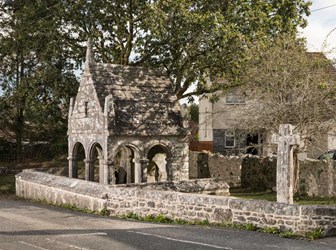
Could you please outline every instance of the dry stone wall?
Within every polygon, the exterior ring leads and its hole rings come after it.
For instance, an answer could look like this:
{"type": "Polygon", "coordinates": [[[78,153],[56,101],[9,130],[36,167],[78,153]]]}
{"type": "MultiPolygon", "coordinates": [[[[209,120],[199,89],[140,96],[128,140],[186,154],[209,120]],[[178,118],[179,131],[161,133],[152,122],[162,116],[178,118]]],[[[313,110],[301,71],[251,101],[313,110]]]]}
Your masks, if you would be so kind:
{"type": "Polygon", "coordinates": [[[328,232],[335,232],[336,224],[336,206],[310,206],[282,204],[274,202],[262,201],[244,200],[232,197],[217,196],[145,189],[137,186],[132,187],[116,186],[111,186],[58,176],[30,171],[26,171],[17,175],[16,181],[17,195],[24,198],[40,200],[46,200],[49,202],[60,204],[73,204],[80,208],[88,208],[98,211],[106,208],[112,216],[117,216],[124,215],[132,212],[142,216],[162,214],[172,219],[182,219],[190,221],[198,221],[207,220],[213,223],[220,223],[225,222],[243,224],[250,223],[259,227],[274,227],[283,230],[288,230],[298,233],[303,233],[321,228],[328,232]]]}
{"type": "Polygon", "coordinates": [[[336,197],[336,161],[326,161],[310,160],[308,159],[299,163],[299,173],[298,190],[301,195],[304,195],[320,197],[336,197]]]}
{"type": "Polygon", "coordinates": [[[230,187],[240,186],[241,182],[241,170],[242,158],[234,156],[225,156],[218,154],[213,154],[206,152],[199,152],[189,151],[189,168],[190,178],[219,178],[223,179],[228,183],[230,187]]]}
{"type": "MultiPolygon", "coordinates": [[[[194,152],[190,151],[189,163],[190,169],[190,178],[220,178],[226,181],[230,187],[241,187],[253,190],[276,190],[276,157],[262,157],[246,155],[242,157],[215,155],[207,152],[194,152]],[[208,170],[208,174],[204,175],[205,171],[204,169],[208,170]]],[[[319,197],[336,197],[336,161],[322,161],[311,159],[307,159],[304,161],[299,161],[299,179],[297,182],[297,194],[319,197]]]]}

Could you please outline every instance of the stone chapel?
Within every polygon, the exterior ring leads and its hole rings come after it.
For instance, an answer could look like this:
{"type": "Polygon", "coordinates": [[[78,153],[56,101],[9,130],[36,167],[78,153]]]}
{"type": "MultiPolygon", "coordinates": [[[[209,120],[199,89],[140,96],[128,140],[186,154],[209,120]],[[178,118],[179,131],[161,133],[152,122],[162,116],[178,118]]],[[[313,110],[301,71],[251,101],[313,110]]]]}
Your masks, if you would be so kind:
{"type": "Polygon", "coordinates": [[[92,50],[92,43],[88,41],[85,66],[82,74],[77,96],[71,99],[68,117],[68,144],[69,178],[80,178],[90,181],[95,181],[105,184],[114,184],[187,180],[189,175],[188,156],[187,130],[178,101],[173,91],[172,84],[163,71],[141,67],[124,66],[112,64],[95,63],[92,50]]]}

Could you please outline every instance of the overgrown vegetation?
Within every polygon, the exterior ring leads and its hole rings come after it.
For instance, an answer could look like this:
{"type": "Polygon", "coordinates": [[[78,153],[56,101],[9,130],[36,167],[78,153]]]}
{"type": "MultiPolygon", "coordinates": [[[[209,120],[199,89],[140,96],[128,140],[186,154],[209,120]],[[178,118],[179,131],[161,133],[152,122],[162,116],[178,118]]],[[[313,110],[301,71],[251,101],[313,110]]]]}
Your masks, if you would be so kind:
{"type": "Polygon", "coordinates": [[[15,175],[13,174],[9,174],[11,175],[0,176],[0,195],[14,195],[15,193],[15,175]]]}

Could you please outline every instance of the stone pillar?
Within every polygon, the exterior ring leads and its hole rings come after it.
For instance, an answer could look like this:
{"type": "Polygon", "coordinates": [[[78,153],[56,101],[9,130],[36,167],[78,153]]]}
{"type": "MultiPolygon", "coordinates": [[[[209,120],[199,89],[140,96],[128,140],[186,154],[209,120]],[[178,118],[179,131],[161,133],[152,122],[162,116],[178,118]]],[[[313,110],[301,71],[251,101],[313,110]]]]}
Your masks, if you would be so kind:
{"type": "Polygon", "coordinates": [[[115,169],[115,162],[113,161],[105,161],[104,168],[104,184],[110,184],[115,185],[116,184],[115,169]],[[110,183],[109,182],[110,180],[110,183]]]}
{"type": "Polygon", "coordinates": [[[68,159],[69,174],[69,178],[78,178],[78,165],[77,158],[73,157],[69,156],[71,157],[66,158],[68,159]]]}
{"type": "Polygon", "coordinates": [[[289,124],[281,124],[279,128],[279,135],[273,135],[272,140],[273,143],[278,144],[277,155],[277,202],[291,204],[293,204],[294,182],[295,178],[294,171],[294,153],[294,146],[301,144],[299,135],[293,135],[293,126],[289,124]]]}
{"type": "Polygon", "coordinates": [[[140,162],[139,157],[134,157],[133,161],[134,163],[134,183],[141,183],[142,175],[141,160],[140,162]]]}
{"type": "Polygon", "coordinates": [[[87,159],[84,160],[85,166],[85,180],[90,181],[92,181],[93,176],[92,176],[93,160],[87,159]]]}
{"type": "Polygon", "coordinates": [[[127,177],[126,182],[127,183],[132,183],[132,168],[131,166],[132,156],[128,154],[126,156],[126,163],[125,165],[127,174],[126,179],[127,177]]]}
{"type": "Polygon", "coordinates": [[[174,180],[173,179],[173,168],[172,164],[173,162],[172,158],[166,158],[166,162],[167,174],[167,179],[165,180],[170,181],[174,180]]]}
{"type": "Polygon", "coordinates": [[[89,166],[90,170],[90,175],[89,179],[90,181],[94,181],[95,173],[95,163],[94,165],[95,161],[94,160],[90,160],[89,166]]]}
{"type": "Polygon", "coordinates": [[[145,158],[144,158],[140,160],[141,166],[141,171],[142,175],[141,178],[141,182],[147,182],[147,171],[149,160],[145,158]]]}
{"type": "Polygon", "coordinates": [[[104,183],[104,159],[102,156],[98,156],[97,158],[99,162],[99,183],[104,183]]]}

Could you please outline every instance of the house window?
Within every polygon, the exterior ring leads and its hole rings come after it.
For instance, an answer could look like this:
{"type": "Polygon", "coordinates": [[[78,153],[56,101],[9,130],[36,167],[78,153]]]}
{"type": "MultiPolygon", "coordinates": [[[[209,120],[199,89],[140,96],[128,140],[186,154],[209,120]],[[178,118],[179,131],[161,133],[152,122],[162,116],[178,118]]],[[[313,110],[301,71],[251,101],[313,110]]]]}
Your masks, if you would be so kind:
{"type": "Polygon", "coordinates": [[[225,98],[226,104],[244,104],[245,102],[244,97],[242,95],[236,94],[230,93],[232,94],[228,94],[225,98]]]}
{"type": "Polygon", "coordinates": [[[229,131],[225,131],[225,147],[227,148],[231,148],[235,147],[235,135],[234,131],[227,130],[229,131]]]}

